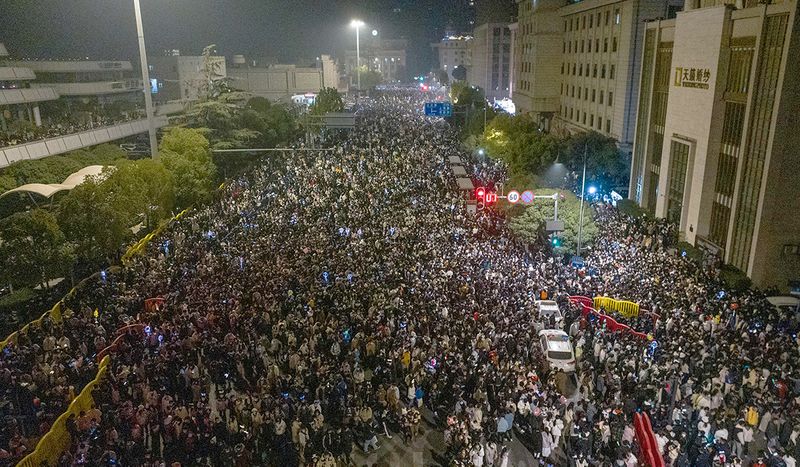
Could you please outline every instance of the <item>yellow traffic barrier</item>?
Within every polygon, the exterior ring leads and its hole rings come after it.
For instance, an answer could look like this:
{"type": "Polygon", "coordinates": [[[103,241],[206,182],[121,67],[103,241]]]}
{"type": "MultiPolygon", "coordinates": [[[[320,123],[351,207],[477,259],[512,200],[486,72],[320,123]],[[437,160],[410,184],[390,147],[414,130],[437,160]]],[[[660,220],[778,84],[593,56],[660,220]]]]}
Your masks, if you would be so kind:
{"type": "Polygon", "coordinates": [[[71,437],[66,427],[66,422],[72,413],[78,417],[82,411],[86,412],[96,406],[92,394],[93,390],[102,382],[106,375],[110,361],[110,357],[106,355],[100,363],[96,377],[84,387],[80,394],[71,402],[67,411],[58,417],[50,429],[37,444],[35,449],[18,463],[17,467],[39,467],[43,465],[56,466],[62,454],[68,450],[72,442],[71,437]]]}
{"type": "Polygon", "coordinates": [[[602,308],[608,311],[615,311],[619,313],[624,317],[629,318],[639,316],[639,304],[630,301],[618,300],[608,297],[603,297],[599,296],[593,298],[594,308],[597,309],[602,308]]]}

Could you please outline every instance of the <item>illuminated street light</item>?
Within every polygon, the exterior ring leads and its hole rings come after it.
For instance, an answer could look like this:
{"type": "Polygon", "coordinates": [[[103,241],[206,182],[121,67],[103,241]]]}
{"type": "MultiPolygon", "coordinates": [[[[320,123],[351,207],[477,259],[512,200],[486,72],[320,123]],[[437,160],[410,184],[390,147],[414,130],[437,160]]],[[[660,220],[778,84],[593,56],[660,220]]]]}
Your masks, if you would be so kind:
{"type": "Polygon", "coordinates": [[[478,150],[478,154],[481,156],[485,155],[485,150],[483,148],[479,148],[478,150]]]}
{"type": "Polygon", "coordinates": [[[357,90],[356,99],[358,99],[358,95],[361,89],[360,60],[360,28],[364,26],[365,24],[362,20],[353,19],[350,24],[351,27],[355,28],[356,32],[356,47],[357,61],[356,65],[357,83],[357,90]]]}
{"type": "Polygon", "coordinates": [[[597,188],[594,186],[590,186],[588,189],[588,193],[591,195],[593,195],[597,193],[597,188]]]}
{"type": "Polygon", "coordinates": [[[375,29],[373,29],[372,32],[372,36],[376,36],[378,35],[378,31],[375,29]]]}

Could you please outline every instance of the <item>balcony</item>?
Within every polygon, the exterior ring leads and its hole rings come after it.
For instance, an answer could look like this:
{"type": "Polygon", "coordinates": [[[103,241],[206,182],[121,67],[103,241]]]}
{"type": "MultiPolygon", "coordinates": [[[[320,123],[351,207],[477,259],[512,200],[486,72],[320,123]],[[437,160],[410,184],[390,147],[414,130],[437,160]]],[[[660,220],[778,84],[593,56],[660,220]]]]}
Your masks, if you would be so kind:
{"type": "Polygon", "coordinates": [[[0,89],[0,106],[27,103],[33,103],[58,99],[59,95],[54,89],[47,87],[34,88],[0,89]]]}
{"type": "MultiPolygon", "coordinates": [[[[13,146],[9,146],[0,148],[0,168],[5,167],[16,161],[39,159],[109,142],[148,131],[146,118],[126,122],[50,138],[13,146]]],[[[155,126],[159,128],[167,125],[168,121],[166,117],[154,117],[155,126]]]]}
{"type": "Polygon", "coordinates": [[[0,67],[0,81],[9,81],[32,80],[36,78],[35,73],[31,69],[22,67],[0,67]]]}
{"type": "Polygon", "coordinates": [[[142,92],[141,80],[125,80],[123,81],[99,82],[67,83],[35,83],[31,86],[40,87],[53,88],[60,96],[92,96],[134,92],[142,92]]]}

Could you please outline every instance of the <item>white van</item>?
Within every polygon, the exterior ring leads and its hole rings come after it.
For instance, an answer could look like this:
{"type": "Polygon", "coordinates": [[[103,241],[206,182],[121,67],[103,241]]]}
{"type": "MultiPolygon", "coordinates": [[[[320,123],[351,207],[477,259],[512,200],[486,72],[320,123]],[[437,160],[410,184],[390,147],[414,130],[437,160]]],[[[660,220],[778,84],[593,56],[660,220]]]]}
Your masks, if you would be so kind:
{"type": "Polygon", "coordinates": [[[538,332],[544,358],[544,362],[547,367],[554,370],[559,369],[567,373],[574,373],[576,368],[576,362],[574,352],[570,338],[564,331],[553,329],[545,329],[538,332]]]}

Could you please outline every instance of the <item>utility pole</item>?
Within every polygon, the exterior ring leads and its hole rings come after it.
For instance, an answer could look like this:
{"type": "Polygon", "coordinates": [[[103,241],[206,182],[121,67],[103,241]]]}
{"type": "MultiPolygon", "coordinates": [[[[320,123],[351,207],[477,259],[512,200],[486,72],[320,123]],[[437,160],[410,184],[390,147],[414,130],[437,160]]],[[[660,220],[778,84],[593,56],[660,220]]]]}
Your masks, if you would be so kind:
{"type": "Polygon", "coordinates": [[[583,164],[583,168],[581,190],[581,200],[579,218],[579,225],[577,247],[576,256],[580,256],[581,252],[582,242],[583,217],[584,207],[585,189],[586,173],[587,149],[587,145],[586,144],[584,150],[583,164]]]}
{"type": "Polygon", "coordinates": [[[149,66],[148,67],[140,4],[140,0],[134,0],[135,14],[139,47],[140,60],[142,72],[143,87],[145,102],[145,107],[151,153],[152,159],[158,159],[158,144],[156,130],[153,119],[154,115],[152,100],[150,89],[149,66]]]}

